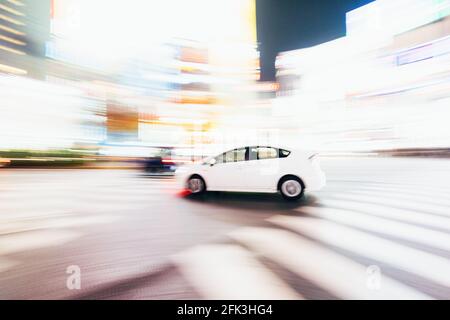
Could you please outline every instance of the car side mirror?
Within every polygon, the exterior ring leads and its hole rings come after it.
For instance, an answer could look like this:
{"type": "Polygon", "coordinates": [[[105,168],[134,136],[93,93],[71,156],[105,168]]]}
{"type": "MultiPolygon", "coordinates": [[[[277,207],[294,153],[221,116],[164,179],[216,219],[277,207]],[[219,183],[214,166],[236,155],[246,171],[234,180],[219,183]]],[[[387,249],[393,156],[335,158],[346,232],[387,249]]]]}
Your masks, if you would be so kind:
{"type": "Polygon", "coordinates": [[[218,161],[214,158],[213,158],[209,160],[208,163],[210,166],[214,166],[217,162],[218,161]]]}

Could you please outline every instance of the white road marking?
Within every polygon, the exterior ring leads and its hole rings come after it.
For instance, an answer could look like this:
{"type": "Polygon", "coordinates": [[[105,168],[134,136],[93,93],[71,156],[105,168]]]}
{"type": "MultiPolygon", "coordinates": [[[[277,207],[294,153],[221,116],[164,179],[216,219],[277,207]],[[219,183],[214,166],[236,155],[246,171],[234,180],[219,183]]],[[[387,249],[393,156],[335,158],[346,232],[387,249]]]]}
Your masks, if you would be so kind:
{"type": "Polygon", "coordinates": [[[342,209],[328,208],[324,208],[304,206],[297,210],[318,217],[328,220],[342,223],[346,225],[384,234],[428,245],[434,247],[450,251],[450,234],[442,232],[434,231],[428,229],[386,219],[363,214],[359,212],[342,209]]]}
{"type": "Polygon", "coordinates": [[[12,268],[18,264],[18,262],[2,257],[0,257],[0,273],[1,273],[8,270],[12,268]]]}
{"type": "Polygon", "coordinates": [[[413,204],[414,203],[420,203],[424,205],[432,204],[430,206],[438,205],[439,207],[444,206],[450,206],[450,194],[446,193],[440,196],[433,194],[429,194],[427,195],[415,192],[409,193],[404,193],[402,189],[382,190],[384,189],[376,190],[369,190],[362,188],[355,189],[347,188],[348,189],[340,188],[334,188],[323,193],[332,195],[338,193],[343,193],[353,195],[372,196],[377,199],[392,199],[405,201],[405,203],[413,204]]]}
{"type": "Polygon", "coordinates": [[[260,300],[283,299],[302,299],[302,296],[298,294],[257,260],[252,257],[251,253],[235,245],[206,245],[193,248],[180,254],[175,256],[174,260],[183,274],[203,296],[209,299],[221,299],[225,300],[234,299],[240,300],[251,299],[260,300]]]}
{"type": "Polygon", "coordinates": [[[392,207],[402,208],[403,209],[428,213],[433,213],[441,215],[450,217],[450,212],[447,207],[439,205],[428,204],[424,204],[420,202],[414,202],[410,201],[408,202],[396,199],[387,199],[382,197],[363,195],[354,195],[346,193],[332,193],[326,197],[329,197],[354,201],[359,201],[371,203],[380,203],[387,206],[392,207]]]}
{"type": "Polygon", "coordinates": [[[344,299],[430,299],[430,297],[409,287],[387,277],[383,276],[378,290],[371,289],[367,284],[368,279],[367,266],[362,265],[299,236],[287,231],[276,229],[247,227],[231,233],[231,237],[288,269],[293,272],[305,278],[338,297],[344,299]]]}
{"type": "Polygon", "coordinates": [[[345,200],[327,200],[320,200],[320,203],[328,207],[336,207],[370,214],[382,217],[389,218],[425,226],[442,229],[450,231],[450,219],[446,218],[418,212],[395,208],[391,208],[382,204],[376,204],[362,203],[345,200]]]}
{"type": "Polygon", "coordinates": [[[432,187],[417,186],[406,184],[400,184],[396,185],[386,184],[379,185],[379,184],[374,185],[372,184],[359,183],[356,190],[353,184],[338,183],[340,184],[330,185],[324,190],[332,192],[353,191],[362,191],[373,192],[371,191],[379,192],[383,192],[393,194],[415,195],[419,197],[440,198],[448,199],[449,192],[444,190],[440,186],[432,187]]]}
{"type": "Polygon", "coordinates": [[[76,232],[64,230],[41,230],[22,233],[14,233],[0,236],[0,255],[4,255],[31,250],[61,245],[79,238],[81,234],[76,232]]]}
{"type": "Polygon", "coordinates": [[[64,215],[54,216],[30,217],[27,219],[21,219],[10,221],[11,222],[6,221],[0,225],[0,236],[4,234],[31,231],[42,229],[50,229],[88,226],[98,224],[103,224],[115,222],[121,219],[121,216],[107,215],[107,214],[91,216],[80,216],[67,213],[64,215]]]}
{"type": "Polygon", "coordinates": [[[398,244],[392,241],[387,240],[358,231],[351,228],[338,225],[324,220],[302,217],[275,216],[267,220],[280,226],[288,228],[309,236],[315,239],[340,248],[348,250],[362,256],[377,260],[381,263],[386,263],[398,268],[445,286],[450,287],[450,260],[398,244]]]}

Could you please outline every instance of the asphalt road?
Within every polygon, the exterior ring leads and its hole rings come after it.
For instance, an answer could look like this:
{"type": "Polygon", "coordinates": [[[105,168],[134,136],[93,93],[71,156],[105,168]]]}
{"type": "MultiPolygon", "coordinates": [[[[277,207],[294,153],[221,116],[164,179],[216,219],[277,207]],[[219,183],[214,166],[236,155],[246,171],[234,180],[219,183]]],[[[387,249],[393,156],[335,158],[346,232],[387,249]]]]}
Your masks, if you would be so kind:
{"type": "Polygon", "coordinates": [[[323,191],[311,193],[299,204],[286,203],[277,195],[213,193],[199,199],[180,196],[172,179],[149,178],[134,170],[0,170],[0,299],[200,299],[204,298],[243,299],[450,299],[450,160],[440,159],[391,158],[322,158],[322,166],[328,177],[328,185],[323,191]],[[80,269],[81,289],[67,288],[67,270],[71,265],[80,269]]]}

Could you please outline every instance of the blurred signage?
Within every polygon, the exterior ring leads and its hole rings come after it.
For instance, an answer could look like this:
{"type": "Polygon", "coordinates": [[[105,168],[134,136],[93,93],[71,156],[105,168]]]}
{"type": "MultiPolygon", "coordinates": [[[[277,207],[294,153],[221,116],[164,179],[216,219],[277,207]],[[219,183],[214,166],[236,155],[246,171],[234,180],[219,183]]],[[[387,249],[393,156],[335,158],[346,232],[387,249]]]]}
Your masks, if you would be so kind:
{"type": "Polygon", "coordinates": [[[207,64],[208,62],[208,53],[207,49],[198,48],[182,47],[180,49],[180,60],[186,62],[190,62],[203,64],[207,64]]]}
{"type": "Polygon", "coordinates": [[[136,108],[126,107],[113,102],[108,104],[107,109],[107,128],[108,140],[113,141],[124,141],[132,139],[136,139],[138,136],[139,118],[139,114],[136,108]]]}

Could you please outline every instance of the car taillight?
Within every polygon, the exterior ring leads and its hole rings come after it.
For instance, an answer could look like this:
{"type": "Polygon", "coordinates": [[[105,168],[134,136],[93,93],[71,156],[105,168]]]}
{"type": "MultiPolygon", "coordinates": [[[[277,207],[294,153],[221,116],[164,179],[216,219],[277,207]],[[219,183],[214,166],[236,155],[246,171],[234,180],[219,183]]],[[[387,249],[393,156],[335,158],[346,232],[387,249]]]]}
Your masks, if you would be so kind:
{"type": "Polygon", "coordinates": [[[162,159],[162,163],[166,164],[167,165],[174,165],[174,163],[172,159],[162,159]]]}

